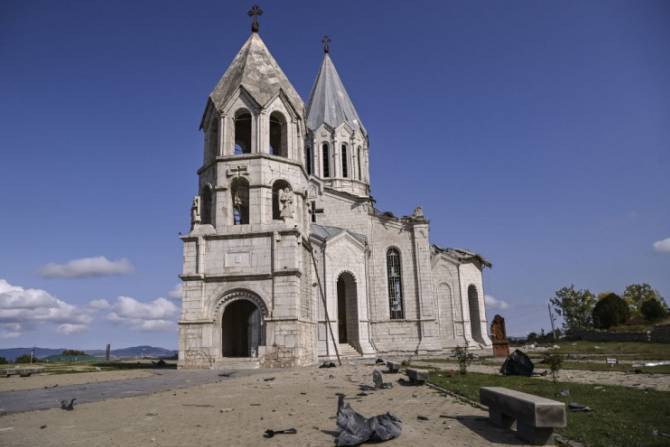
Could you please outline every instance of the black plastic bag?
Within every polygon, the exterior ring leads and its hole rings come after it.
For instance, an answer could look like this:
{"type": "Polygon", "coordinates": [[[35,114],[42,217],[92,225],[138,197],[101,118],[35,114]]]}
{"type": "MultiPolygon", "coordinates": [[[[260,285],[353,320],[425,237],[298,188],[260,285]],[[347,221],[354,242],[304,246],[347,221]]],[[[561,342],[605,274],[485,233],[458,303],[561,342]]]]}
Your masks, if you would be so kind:
{"type": "Polygon", "coordinates": [[[377,442],[386,441],[398,437],[401,433],[402,428],[400,419],[388,412],[382,415],[366,418],[352,409],[349,403],[344,403],[344,395],[338,395],[337,425],[339,431],[336,441],[336,446],[356,446],[365,442],[377,442]]]}
{"type": "Polygon", "coordinates": [[[533,374],[534,364],[527,355],[521,351],[517,349],[509,355],[501,367],[500,372],[504,375],[513,375],[526,376],[530,377],[533,374]]]}

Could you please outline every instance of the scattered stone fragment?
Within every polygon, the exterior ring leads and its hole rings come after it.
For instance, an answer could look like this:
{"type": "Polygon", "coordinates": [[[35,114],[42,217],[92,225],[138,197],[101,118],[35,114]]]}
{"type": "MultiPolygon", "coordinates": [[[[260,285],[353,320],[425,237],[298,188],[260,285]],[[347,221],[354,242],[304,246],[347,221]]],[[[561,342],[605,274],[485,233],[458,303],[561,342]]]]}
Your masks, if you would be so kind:
{"type": "Polygon", "coordinates": [[[589,407],[575,402],[572,402],[568,404],[568,409],[573,412],[590,412],[593,410],[589,407]]]}
{"type": "Polygon", "coordinates": [[[418,414],[417,419],[423,421],[427,421],[430,419],[427,416],[419,415],[418,414]]]}
{"type": "Polygon", "coordinates": [[[61,409],[69,411],[72,411],[74,408],[74,403],[76,400],[76,398],[74,398],[69,401],[69,404],[67,400],[61,400],[60,405],[61,405],[61,409]]]}
{"type": "Polygon", "coordinates": [[[43,425],[42,426],[41,424],[40,429],[46,429],[47,427],[47,425],[45,424],[43,425]]]}
{"type": "Polygon", "coordinates": [[[268,429],[265,431],[263,436],[266,438],[271,438],[278,434],[296,434],[297,432],[298,431],[294,428],[288,428],[290,429],[280,430],[274,430],[268,429]]]}
{"type": "Polygon", "coordinates": [[[233,410],[233,408],[222,408],[224,409],[220,409],[220,413],[225,413],[234,411],[233,410]]]}
{"type": "Polygon", "coordinates": [[[267,382],[274,381],[275,379],[275,377],[270,377],[262,379],[267,382]]]}

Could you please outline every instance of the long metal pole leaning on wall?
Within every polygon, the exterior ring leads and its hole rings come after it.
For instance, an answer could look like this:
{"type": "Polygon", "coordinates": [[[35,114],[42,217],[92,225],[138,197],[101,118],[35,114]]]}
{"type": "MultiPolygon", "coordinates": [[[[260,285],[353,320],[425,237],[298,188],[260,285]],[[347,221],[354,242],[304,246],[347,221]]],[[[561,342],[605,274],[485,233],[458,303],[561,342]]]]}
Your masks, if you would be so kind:
{"type": "Polygon", "coordinates": [[[335,341],[334,334],[332,328],[331,321],[329,317],[325,295],[319,274],[319,270],[316,261],[311,243],[312,242],[307,241],[310,254],[312,258],[318,285],[320,293],[324,307],[324,311],[328,328],[332,339],[339,366],[342,366],[342,364],[337,345],[335,341]]]}

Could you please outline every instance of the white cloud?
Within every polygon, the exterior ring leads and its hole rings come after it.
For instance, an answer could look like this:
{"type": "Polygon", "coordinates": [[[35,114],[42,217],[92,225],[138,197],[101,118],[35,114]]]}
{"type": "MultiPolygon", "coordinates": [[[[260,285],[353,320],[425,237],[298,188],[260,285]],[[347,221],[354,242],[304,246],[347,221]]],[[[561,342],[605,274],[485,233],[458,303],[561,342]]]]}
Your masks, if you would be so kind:
{"type": "Polygon", "coordinates": [[[670,253],[670,237],[654,242],[653,247],[655,251],[662,253],[670,253]]]}
{"type": "Polygon", "coordinates": [[[111,304],[105,299],[100,298],[102,299],[97,299],[91,300],[88,304],[89,307],[95,310],[103,310],[111,308],[111,304]]]}
{"type": "Polygon", "coordinates": [[[135,330],[150,331],[176,330],[176,322],[175,320],[178,310],[174,303],[164,298],[158,298],[150,302],[141,302],[131,297],[119,296],[113,307],[113,311],[107,315],[107,319],[115,323],[126,325],[135,330]]]}
{"type": "MultiPolygon", "coordinates": [[[[44,290],[38,289],[25,289],[19,286],[10,285],[5,279],[0,279],[0,336],[5,338],[18,336],[25,330],[31,328],[38,323],[51,323],[63,325],[69,325],[85,328],[92,320],[90,316],[75,306],[67,303],[53,296],[44,290]]],[[[63,332],[59,325],[59,332],[63,332]]]]}
{"type": "Polygon", "coordinates": [[[127,259],[123,258],[112,262],[102,255],[97,257],[84,258],[72,260],[62,264],[50,263],[44,266],[40,271],[41,275],[48,278],[82,278],[121,275],[128,274],[134,272],[134,267],[127,259]]]}
{"type": "Polygon", "coordinates": [[[62,334],[68,335],[85,331],[88,329],[88,326],[84,324],[76,324],[66,323],[58,326],[57,331],[62,334]]]}
{"type": "Polygon", "coordinates": [[[486,306],[491,308],[498,309],[505,309],[509,308],[509,303],[503,300],[499,299],[496,298],[490,295],[485,295],[485,302],[486,306]]]}
{"type": "Polygon", "coordinates": [[[6,339],[15,338],[21,335],[21,331],[22,327],[20,323],[0,323],[0,339],[6,339]]]}
{"type": "Polygon", "coordinates": [[[183,293],[183,288],[182,283],[178,283],[173,289],[168,292],[168,297],[172,299],[182,299],[183,293]]]}

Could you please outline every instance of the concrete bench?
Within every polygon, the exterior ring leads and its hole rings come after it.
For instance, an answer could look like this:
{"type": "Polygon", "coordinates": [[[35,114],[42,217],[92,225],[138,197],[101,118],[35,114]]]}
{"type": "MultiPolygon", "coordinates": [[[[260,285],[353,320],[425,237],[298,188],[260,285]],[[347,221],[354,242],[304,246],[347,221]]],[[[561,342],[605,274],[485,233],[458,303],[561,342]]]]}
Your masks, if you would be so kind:
{"type": "Polygon", "coordinates": [[[387,361],[386,364],[389,373],[398,373],[400,369],[401,366],[400,363],[395,362],[391,361],[387,361]]]}
{"type": "Polygon", "coordinates": [[[424,384],[427,379],[429,374],[427,370],[418,369],[414,368],[407,368],[406,373],[410,380],[411,384],[424,384]]]}
{"type": "Polygon", "coordinates": [[[509,429],[516,419],[517,425],[517,436],[523,440],[535,445],[544,445],[551,441],[554,428],[565,427],[567,424],[565,404],[554,400],[501,387],[481,387],[480,392],[480,402],[489,408],[489,416],[492,422],[501,427],[509,429]]]}

